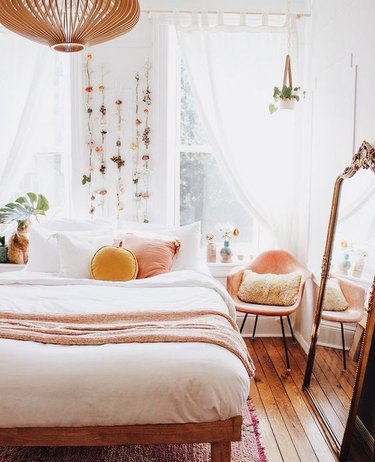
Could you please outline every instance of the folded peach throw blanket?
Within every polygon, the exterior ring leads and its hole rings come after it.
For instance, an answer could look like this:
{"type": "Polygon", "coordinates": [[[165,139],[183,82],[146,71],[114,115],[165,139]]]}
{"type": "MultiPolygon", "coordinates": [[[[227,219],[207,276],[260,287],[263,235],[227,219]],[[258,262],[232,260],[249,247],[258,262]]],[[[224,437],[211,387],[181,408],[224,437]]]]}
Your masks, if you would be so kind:
{"type": "Polygon", "coordinates": [[[242,362],[251,378],[254,374],[254,366],[247,349],[235,322],[229,315],[216,311],[184,311],[175,313],[167,312],[142,312],[95,314],[63,315],[55,314],[51,315],[1,312],[0,317],[0,338],[63,345],[98,345],[116,343],[152,343],[175,342],[179,343],[194,342],[215,344],[225,348],[235,354],[242,362]]]}

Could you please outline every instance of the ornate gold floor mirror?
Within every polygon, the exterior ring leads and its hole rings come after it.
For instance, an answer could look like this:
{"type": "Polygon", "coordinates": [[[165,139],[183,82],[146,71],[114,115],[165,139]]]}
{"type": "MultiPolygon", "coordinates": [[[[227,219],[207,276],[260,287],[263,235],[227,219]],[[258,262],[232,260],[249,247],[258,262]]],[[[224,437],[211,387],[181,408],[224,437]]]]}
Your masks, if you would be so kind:
{"type": "MultiPolygon", "coordinates": [[[[355,175],[362,182],[362,174],[371,186],[375,172],[375,148],[364,141],[359,150],[353,157],[352,164],[336,178],[325,248],[322,263],[320,284],[315,309],[311,341],[303,387],[325,432],[339,460],[343,462],[348,461],[354,432],[361,423],[358,413],[367,367],[372,346],[375,321],[375,288],[374,265],[369,265],[370,271],[365,278],[360,274],[358,260],[350,272],[350,243],[341,240],[341,259],[337,265],[337,241],[341,237],[336,235],[337,225],[341,218],[340,203],[343,183],[348,184],[355,175]],[[340,307],[341,311],[335,311],[341,302],[345,304],[340,307]],[[345,351],[349,346],[351,351],[345,351]]],[[[372,226],[370,230],[371,234],[369,241],[375,245],[375,183],[362,198],[362,203],[368,203],[365,215],[370,213],[372,226]]],[[[362,225],[358,222],[359,232],[362,225]]]]}

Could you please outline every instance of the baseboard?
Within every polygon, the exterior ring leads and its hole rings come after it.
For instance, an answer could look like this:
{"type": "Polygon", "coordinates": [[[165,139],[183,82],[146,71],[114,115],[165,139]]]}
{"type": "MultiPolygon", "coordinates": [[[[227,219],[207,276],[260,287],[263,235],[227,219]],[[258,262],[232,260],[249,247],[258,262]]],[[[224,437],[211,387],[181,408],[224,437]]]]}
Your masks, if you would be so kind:
{"type": "Polygon", "coordinates": [[[300,332],[296,331],[295,332],[295,336],[297,341],[300,345],[306,354],[308,354],[309,350],[309,344],[301,334],[300,332]]]}
{"type": "MultiPolygon", "coordinates": [[[[341,349],[342,347],[341,332],[341,328],[339,323],[335,323],[332,325],[322,323],[319,330],[318,345],[325,346],[325,347],[341,349]]],[[[349,350],[353,342],[355,327],[349,325],[344,327],[345,342],[346,350],[349,350]]]]}
{"type": "Polygon", "coordinates": [[[369,458],[369,460],[374,460],[375,453],[374,450],[374,438],[370,433],[359,417],[357,415],[355,423],[355,427],[357,431],[357,438],[359,439],[360,443],[360,447],[362,447],[369,458]]]}

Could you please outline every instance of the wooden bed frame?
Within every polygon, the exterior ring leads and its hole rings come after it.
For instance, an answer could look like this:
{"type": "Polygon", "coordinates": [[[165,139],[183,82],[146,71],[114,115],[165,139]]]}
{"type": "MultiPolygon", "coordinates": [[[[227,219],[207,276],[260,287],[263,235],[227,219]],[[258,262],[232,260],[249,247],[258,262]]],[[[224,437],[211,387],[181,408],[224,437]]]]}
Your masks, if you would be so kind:
{"type": "Polygon", "coordinates": [[[121,426],[72,427],[43,427],[21,428],[0,428],[0,446],[92,446],[127,445],[139,444],[144,445],[167,444],[196,443],[211,443],[211,462],[231,462],[231,441],[241,441],[242,416],[236,416],[228,420],[202,423],[168,424],[121,426]]]}

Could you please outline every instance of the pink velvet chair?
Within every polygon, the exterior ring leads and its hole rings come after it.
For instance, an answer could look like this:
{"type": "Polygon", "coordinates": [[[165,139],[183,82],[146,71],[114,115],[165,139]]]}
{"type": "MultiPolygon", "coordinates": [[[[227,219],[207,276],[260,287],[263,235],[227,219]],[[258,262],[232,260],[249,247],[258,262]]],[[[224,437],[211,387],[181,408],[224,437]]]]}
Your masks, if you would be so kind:
{"type": "Polygon", "coordinates": [[[364,288],[348,280],[334,276],[331,277],[338,280],[342,292],[349,306],[345,311],[330,311],[322,310],[321,320],[322,319],[333,322],[339,322],[341,327],[342,348],[343,364],[344,370],[346,370],[346,356],[345,347],[344,328],[343,323],[358,323],[362,319],[364,312],[366,293],[364,288]]]}
{"type": "Polygon", "coordinates": [[[255,258],[250,265],[241,267],[234,268],[227,276],[227,289],[231,296],[235,304],[237,311],[245,314],[240,330],[242,332],[249,314],[256,316],[252,335],[252,339],[254,339],[259,316],[278,317],[280,318],[282,336],[284,345],[287,368],[290,371],[290,366],[284,328],[283,317],[287,317],[288,322],[294,344],[296,342],[289,316],[295,312],[300,307],[304,289],[305,281],[311,277],[311,273],[295,259],[293,255],[283,250],[271,250],[262,253],[255,258]],[[275,274],[285,274],[293,272],[297,272],[301,273],[301,281],[297,298],[295,302],[292,306],[276,306],[253,304],[244,302],[239,299],[237,294],[242,280],[243,274],[246,269],[262,274],[268,273],[275,274]]]}

